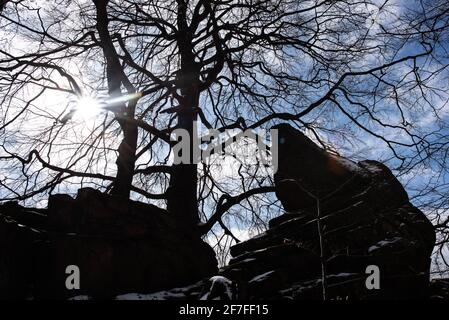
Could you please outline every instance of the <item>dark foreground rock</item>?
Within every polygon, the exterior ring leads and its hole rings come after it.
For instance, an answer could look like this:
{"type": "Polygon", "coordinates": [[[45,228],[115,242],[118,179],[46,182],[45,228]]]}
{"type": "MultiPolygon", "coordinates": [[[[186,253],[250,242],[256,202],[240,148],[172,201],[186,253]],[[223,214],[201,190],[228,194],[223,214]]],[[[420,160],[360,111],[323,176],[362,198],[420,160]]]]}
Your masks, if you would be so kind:
{"type": "Polygon", "coordinates": [[[430,284],[430,299],[435,300],[449,300],[449,280],[448,278],[445,278],[441,279],[433,279],[430,284]]]}
{"type": "Polygon", "coordinates": [[[14,203],[3,204],[0,209],[0,299],[45,298],[54,298],[63,299],[71,296],[86,295],[98,298],[110,298],[123,293],[132,292],[150,292],[190,284],[217,272],[217,264],[213,250],[196,235],[188,232],[167,212],[155,206],[132,201],[125,201],[88,188],[79,190],[76,200],[66,195],[55,195],[50,197],[48,209],[37,211],[24,208],[14,203]],[[67,290],[65,283],[67,276],[65,268],[71,264],[80,267],[81,290],[67,290]]]}
{"type": "Polygon", "coordinates": [[[238,283],[240,298],[252,298],[323,299],[322,273],[323,261],[326,277],[326,297],[336,299],[399,299],[428,297],[430,258],[435,242],[435,234],[431,224],[424,214],[410,203],[406,191],[386,166],[376,161],[363,161],[356,163],[321,149],[303,134],[287,125],[277,126],[279,133],[279,167],[275,177],[277,195],[287,212],[270,221],[268,231],[254,238],[231,247],[232,260],[220,273],[238,283]],[[366,285],[367,269],[371,265],[378,266],[380,273],[380,289],[368,290],[366,285]],[[317,215],[320,214],[321,236],[318,230],[317,215]]]}
{"type": "Polygon", "coordinates": [[[269,222],[269,229],[263,234],[233,246],[229,264],[217,272],[214,251],[194,234],[190,233],[168,212],[153,206],[131,201],[123,201],[90,189],[81,189],[76,199],[63,195],[51,196],[47,210],[29,210],[12,203],[3,204],[0,209],[0,298],[66,298],[70,296],[86,296],[97,298],[142,299],[220,299],[224,300],[253,299],[369,299],[448,298],[448,280],[429,281],[430,258],[435,242],[435,233],[432,225],[422,212],[411,204],[403,187],[386,166],[378,162],[367,160],[356,163],[322,149],[300,132],[287,125],[277,126],[279,133],[279,166],[275,176],[276,194],[287,212],[269,222]],[[78,265],[81,271],[81,290],[69,291],[65,288],[65,268],[69,265],[78,265]],[[366,285],[373,267],[379,270],[379,289],[366,285]]]}
{"type": "Polygon", "coordinates": [[[223,299],[270,299],[306,300],[337,299],[449,299],[449,286],[447,280],[429,280],[430,258],[435,242],[434,228],[424,214],[410,203],[406,191],[388,168],[379,162],[366,160],[356,163],[323,150],[300,132],[287,125],[283,125],[279,128],[279,168],[275,175],[276,193],[287,212],[269,222],[269,228],[265,233],[231,247],[232,258],[227,266],[221,269],[218,276],[185,288],[180,288],[139,297],[139,299],[223,299]],[[365,285],[372,272],[368,266],[376,266],[379,271],[380,289],[365,285]],[[321,227],[318,232],[318,214],[321,227]]]}

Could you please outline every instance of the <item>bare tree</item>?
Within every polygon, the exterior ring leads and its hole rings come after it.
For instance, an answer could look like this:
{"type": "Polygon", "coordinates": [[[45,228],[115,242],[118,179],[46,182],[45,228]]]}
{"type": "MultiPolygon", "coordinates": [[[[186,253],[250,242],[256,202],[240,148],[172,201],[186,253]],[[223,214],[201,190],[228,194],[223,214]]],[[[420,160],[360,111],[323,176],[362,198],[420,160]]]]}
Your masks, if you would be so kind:
{"type": "Polygon", "coordinates": [[[190,164],[171,164],[170,151],[175,142],[170,137],[174,129],[183,128],[193,136],[195,120],[205,129],[238,130],[268,128],[276,123],[288,121],[304,130],[327,148],[341,147],[362,150],[367,141],[375,141],[384,151],[376,157],[389,162],[403,175],[429,162],[436,163],[446,170],[447,141],[438,141],[438,137],[447,136],[447,49],[445,40],[448,20],[446,1],[417,1],[407,7],[389,1],[261,0],[188,0],[158,1],[102,0],[2,1],[0,48],[1,127],[1,195],[2,200],[39,201],[56,190],[70,192],[83,185],[91,185],[124,198],[132,197],[159,203],[202,234],[214,233],[217,243],[239,240],[231,229],[241,223],[262,228],[269,217],[279,211],[279,205],[270,193],[273,189],[270,169],[259,165],[213,160],[196,165],[190,148],[190,164]],[[101,105],[102,112],[87,121],[79,118],[81,106],[87,102],[101,105]],[[224,230],[222,234],[214,229],[216,222],[224,230]]]}

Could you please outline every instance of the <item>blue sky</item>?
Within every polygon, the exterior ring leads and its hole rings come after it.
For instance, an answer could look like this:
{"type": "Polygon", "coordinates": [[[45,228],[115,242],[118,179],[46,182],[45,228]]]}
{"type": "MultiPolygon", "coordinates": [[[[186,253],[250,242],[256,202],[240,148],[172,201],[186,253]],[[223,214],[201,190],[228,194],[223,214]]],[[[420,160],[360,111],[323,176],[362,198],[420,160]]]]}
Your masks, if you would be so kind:
{"type": "MultiPolygon", "coordinates": [[[[391,126],[404,125],[388,82],[399,84],[397,93],[403,104],[403,112],[407,122],[406,128],[417,135],[426,137],[431,146],[422,143],[419,149],[395,145],[395,152],[406,159],[409,170],[395,171],[411,196],[414,203],[430,214],[435,210],[428,205],[440,202],[445,210],[449,207],[447,202],[449,175],[446,169],[449,138],[449,108],[447,104],[449,91],[449,77],[447,69],[441,69],[436,73],[431,73],[449,63],[447,33],[442,35],[433,51],[433,59],[420,58],[414,66],[411,60],[390,68],[385,76],[377,71],[376,76],[350,77],[343,83],[354,103],[350,103],[342,91],[335,91],[335,99],[363,125],[374,133],[402,143],[410,143],[410,136],[402,129],[382,126],[368,118],[368,114],[356,103],[361,102],[376,112],[376,117],[391,126]],[[426,100],[422,96],[422,91],[412,83],[416,74],[420,75],[422,81],[433,88],[435,92],[427,91],[426,100]],[[424,189],[431,191],[420,197],[416,197],[424,189]]],[[[316,128],[318,134],[329,146],[354,160],[372,159],[384,162],[393,170],[401,164],[392,151],[382,140],[359,128],[330,101],[301,119],[316,128]]],[[[384,40],[379,23],[394,31],[397,17],[411,9],[419,10],[419,1],[394,0],[377,15],[374,5],[363,9],[372,12],[375,22],[366,21],[371,38],[370,45],[384,40]]],[[[416,40],[409,40],[400,50],[373,51],[344,65],[354,71],[366,70],[388,61],[421,52],[425,47],[416,40]]],[[[75,144],[85,138],[87,133],[109,117],[102,114],[87,121],[82,119],[69,128],[64,128],[59,149],[55,147],[54,152],[64,149],[69,151],[58,153],[61,161],[69,161],[73,152],[81,154],[85,149],[75,149],[75,144]]],[[[320,97],[328,90],[329,86],[316,87],[292,84],[288,89],[292,91],[291,95],[270,105],[276,111],[297,112],[320,97]]],[[[90,59],[69,61],[65,66],[83,85],[86,92],[94,96],[105,94],[98,90],[98,76],[103,65],[94,52],[90,59]]],[[[29,141],[39,136],[52,122],[47,119],[25,123],[17,123],[18,134],[3,137],[20,151],[29,150],[29,141]]],[[[72,103],[65,94],[54,94],[38,101],[31,119],[50,113],[57,115],[72,103]]],[[[293,62],[284,67],[289,73],[301,75],[302,79],[312,79],[312,60],[306,54],[287,48],[283,53],[292,56],[293,62]]],[[[223,104],[222,109],[229,117],[230,121],[241,115],[250,124],[258,118],[262,112],[252,102],[241,100],[235,105],[223,104]]],[[[244,237],[247,233],[245,229],[253,224],[243,205],[230,211],[240,212],[241,218],[230,212],[228,224],[244,237]],[[248,218],[249,223],[245,223],[243,218],[248,218]]],[[[15,35],[13,40],[14,52],[35,50],[43,44],[24,35],[15,35]]],[[[104,160],[99,161],[90,170],[113,174],[115,168],[113,157],[115,152],[105,152],[104,160]]],[[[116,128],[108,132],[105,149],[116,149],[120,141],[116,128]]],[[[82,27],[82,21],[72,12],[65,21],[62,30],[82,27]]],[[[12,178],[19,174],[20,166],[8,164],[0,168],[2,175],[12,178]]],[[[266,219],[282,212],[278,205],[270,209],[262,207],[262,216],[266,219]]],[[[202,101],[206,115],[214,119],[210,101],[204,94],[202,101]]],[[[266,52],[260,55],[275,69],[279,63],[274,56],[266,52]]],[[[79,185],[66,183],[54,192],[74,192],[79,185]]],[[[224,178],[224,172],[235,179],[236,173],[217,166],[217,178],[224,178]]],[[[345,34],[342,40],[350,42],[354,37],[361,36],[355,28],[352,33],[345,34]]],[[[330,79],[335,81],[342,70],[337,69],[330,72],[330,79]]],[[[30,205],[36,201],[45,206],[46,196],[26,202],[30,205]]],[[[167,149],[162,148],[156,156],[161,160],[166,157],[167,149]]],[[[23,96],[15,95],[16,103],[21,99],[27,100],[26,91],[23,96]]],[[[235,185],[228,184],[230,192],[239,192],[235,185]]],[[[397,46],[402,41],[399,36],[391,45],[397,46]]],[[[256,78],[261,81],[265,76],[259,71],[256,78]]],[[[205,207],[210,211],[214,204],[212,200],[205,207]]],[[[279,122],[273,121],[266,124],[265,129],[279,122]]],[[[37,181],[42,183],[48,176],[43,175],[37,181]]],[[[34,4],[50,5],[45,1],[38,1],[34,4]]],[[[12,37],[4,29],[1,36],[12,37]]],[[[58,82],[62,82],[61,77],[51,76],[58,82]]],[[[162,69],[157,60],[153,65],[162,69]]],[[[251,84],[252,79],[240,79],[251,84]]],[[[166,118],[156,123],[162,126],[166,118]]],[[[28,169],[38,171],[38,165],[28,169]]],[[[327,76],[328,69],[319,74],[327,76]]],[[[311,131],[306,130],[307,134],[314,138],[311,131]]],[[[385,1],[375,1],[379,6],[385,1]]],[[[141,163],[150,159],[142,158],[141,163]]],[[[71,182],[79,182],[78,178],[71,182]]],[[[261,229],[255,228],[254,233],[261,229]]],[[[143,100],[142,105],[148,101],[143,100]]]]}

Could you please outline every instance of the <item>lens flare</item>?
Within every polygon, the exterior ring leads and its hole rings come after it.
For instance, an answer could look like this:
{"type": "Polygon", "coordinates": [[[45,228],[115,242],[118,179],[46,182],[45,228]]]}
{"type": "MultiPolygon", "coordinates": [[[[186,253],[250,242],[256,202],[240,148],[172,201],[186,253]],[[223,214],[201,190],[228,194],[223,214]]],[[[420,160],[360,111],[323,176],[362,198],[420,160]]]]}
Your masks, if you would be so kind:
{"type": "Polygon", "coordinates": [[[94,117],[100,113],[101,111],[101,103],[96,99],[92,97],[88,96],[83,96],[78,99],[76,104],[75,117],[79,119],[87,120],[94,117]]]}

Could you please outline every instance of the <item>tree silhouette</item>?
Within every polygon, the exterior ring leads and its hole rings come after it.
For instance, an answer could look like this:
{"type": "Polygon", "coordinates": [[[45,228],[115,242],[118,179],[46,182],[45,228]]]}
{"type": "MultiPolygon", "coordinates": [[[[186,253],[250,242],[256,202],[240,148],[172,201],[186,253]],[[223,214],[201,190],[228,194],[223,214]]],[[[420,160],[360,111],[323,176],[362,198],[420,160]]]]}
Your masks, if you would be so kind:
{"type": "MultiPolygon", "coordinates": [[[[287,121],[301,128],[328,149],[334,146],[356,148],[371,138],[384,148],[383,159],[393,164],[401,175],[427,164],[446,171],[447,133],[447,31],[448,15],[446,1],[417,1],[407,7],[387,1],[271,0],[159,0],[153,1],[103,0],[1,1],[0,97],[1,101],[1,199],[38,202],[51,192],[71,192],[82,185],[90,185],[123,198],[133,197],[158,203],[183,220],[188,228],[198,228],[201,234],[208,234],[217,222],[233,241],[239,241],[230,229],[242,222],[262,227],[278,205],[270,193],[273,189],[269,168],[240,163],[228,170],[218,161],[203,162],[187,164],[173,164],[169,154],[175,142],[171,138],[172,130],[181,128],[193,135],[196,121],[204,128],[220,131],[268,128],[277,123],[287,121]],[[80,101],[88,101],[102,111],[87,120],[80,118],[80,101]]],[[[415,193],[419,197],[422,190],[444,185],[444,180],[440,180],[415,193]]],[[[217,235],[218,242],[225,237],[217,235]]]]}

